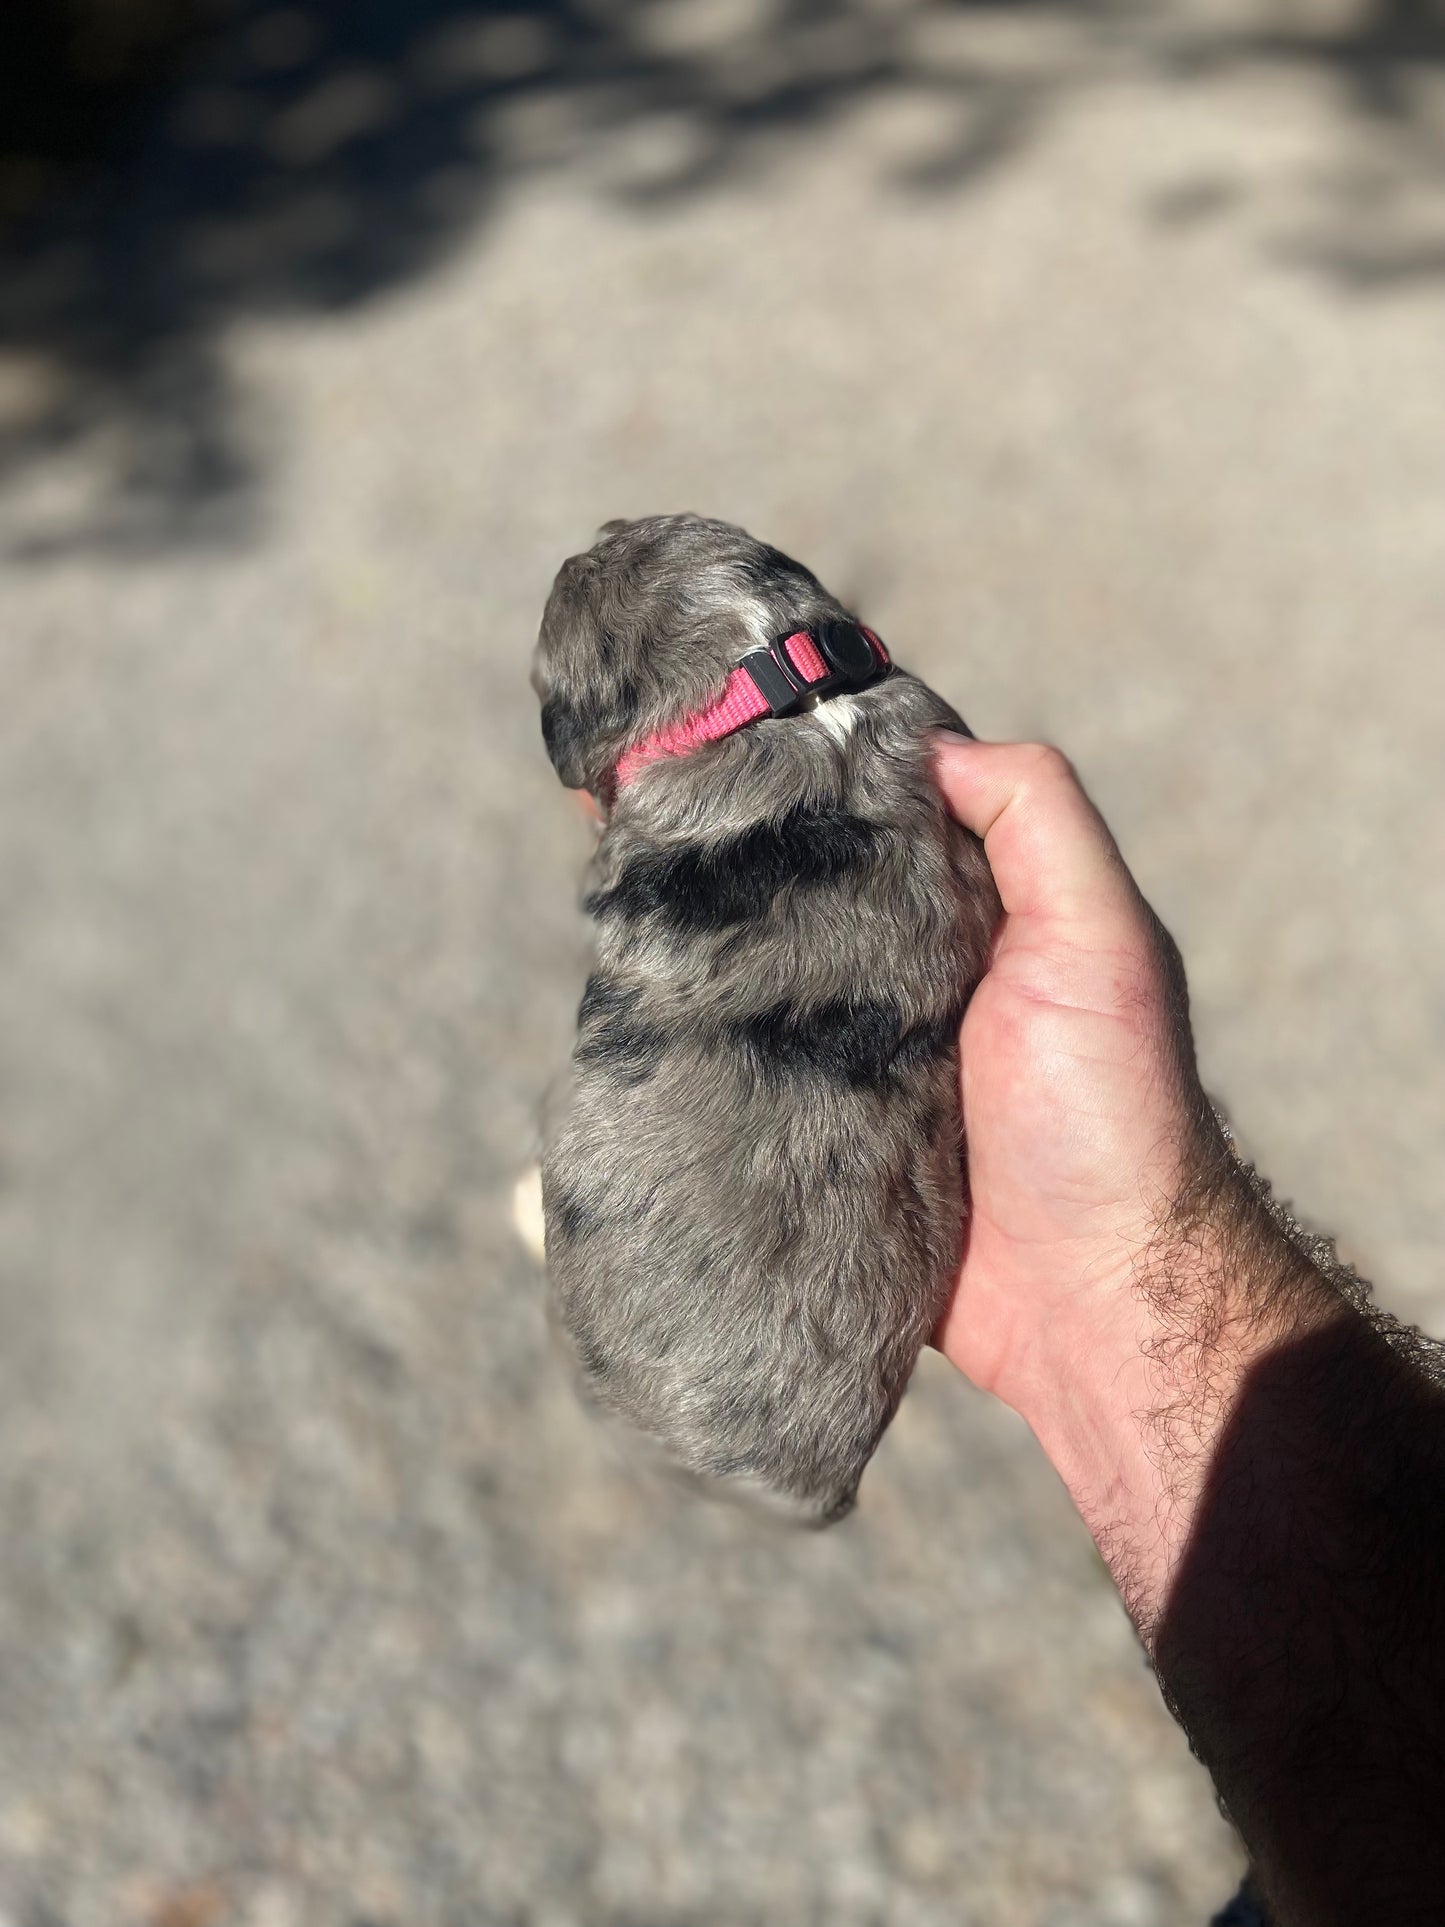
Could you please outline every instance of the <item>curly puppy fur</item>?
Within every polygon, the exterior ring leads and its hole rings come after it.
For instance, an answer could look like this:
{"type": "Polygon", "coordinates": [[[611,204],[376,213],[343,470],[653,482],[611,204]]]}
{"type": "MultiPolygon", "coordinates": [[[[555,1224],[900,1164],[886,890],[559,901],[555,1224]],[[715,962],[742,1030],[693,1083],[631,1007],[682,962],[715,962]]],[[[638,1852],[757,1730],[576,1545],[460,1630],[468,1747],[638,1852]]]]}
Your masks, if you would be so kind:
{"type": "MultiPolygon", "coordinates": [[[[945,1302],[959,1256],[963,1208],[957,1052],[958,1024],[985,962],[999,907],[981,845],[947,817],[931,779],[925,731],[962,725],[953,710],[917,679],[897,670],[881,682],[644,767],[615,799],[591,867],[586,906],[596,925],[596,964],[582,999],[570,1076],[552,1108],[543,1163],[548,1265],[556,1310],[591,1393],[691,1475],[770,1499],[792,1517],[821,1525],[843,1516],[945,1302]]],[[[563,564],[545,610],[534,670],[547,749],[564,783],[606,802],[621,751],[713,699],[745,651],[846,612],[804,567],[726,523],[683,515],[608,524],[593,548],[563,564]]]]}

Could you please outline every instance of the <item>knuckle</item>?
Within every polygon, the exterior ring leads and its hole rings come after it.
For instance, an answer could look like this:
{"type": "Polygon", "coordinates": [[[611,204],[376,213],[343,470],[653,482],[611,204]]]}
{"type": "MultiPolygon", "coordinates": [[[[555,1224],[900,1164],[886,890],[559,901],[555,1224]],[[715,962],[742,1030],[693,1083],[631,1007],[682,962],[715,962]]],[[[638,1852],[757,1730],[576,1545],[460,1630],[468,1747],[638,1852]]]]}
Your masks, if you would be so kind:
{"type": "Polygon", "coordinates": [[[1025,766],[1027,779],[1038,786],[1054,788],[1066,784],[1072,786],[1077,782],[1073,765],[1060,749],[1048,743],[1032,743],[1025,746],[1025,766]]]}

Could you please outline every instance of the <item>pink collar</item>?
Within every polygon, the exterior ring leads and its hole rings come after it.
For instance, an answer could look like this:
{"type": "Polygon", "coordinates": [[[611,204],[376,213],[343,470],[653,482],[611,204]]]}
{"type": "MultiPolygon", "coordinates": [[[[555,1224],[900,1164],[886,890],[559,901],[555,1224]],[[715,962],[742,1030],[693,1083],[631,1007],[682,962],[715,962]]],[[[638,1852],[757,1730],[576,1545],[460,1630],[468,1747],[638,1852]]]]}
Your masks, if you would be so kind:
{"type": "Polygon", "coordinates": [[[615,789],[623,789],[647,764],[666,756],[684,755],[703,744],[719,740],[757,720],[796,713],[806,696],[822,697],[864,687],[893,668],[887,651],[873,630],[838,618],[819,624],[815,632],[797,631],[745,655],[729,674],[721,695],[715,701],[626,750],[616,765],[615,789]]]}

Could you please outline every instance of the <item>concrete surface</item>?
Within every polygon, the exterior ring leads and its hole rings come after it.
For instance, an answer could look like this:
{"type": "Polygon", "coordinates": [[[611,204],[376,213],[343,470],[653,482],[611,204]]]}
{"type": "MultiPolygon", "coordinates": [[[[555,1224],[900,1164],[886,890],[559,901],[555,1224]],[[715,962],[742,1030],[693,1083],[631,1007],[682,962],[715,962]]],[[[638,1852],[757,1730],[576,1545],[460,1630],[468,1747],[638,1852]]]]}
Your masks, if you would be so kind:
{"type": "Polygon", "coordinates": [[[542,1083],[564,1051],[586,960],[575,887],[587,840],[541,755],[525,660],[551,571],[605,516],[688,506],[737,518],[808,560],[989,735],[1044,732],[1069,746],[1190,963],[1206,1074],[1282,1191],[1341,1235],[1388,1305],[1445,1328],[1440,1170],[1445,1159],[1445,651],[1445,244],[1440,37],[1420,8],[1127,11],[669,2],[641,8],[239,10],[104,182],[24,236],[0,286],[4,483],[0,645],[0,1919],[9,1927],[744,1927],[1200,1927],[1238,1878],[1237,1854],[1077,1523],[1025,1431],[928,1361],[846,1527],[802,1540],[637,1484],[576,1412],[544,1341],[538,1273],[512,1221],[542,1083]]]}

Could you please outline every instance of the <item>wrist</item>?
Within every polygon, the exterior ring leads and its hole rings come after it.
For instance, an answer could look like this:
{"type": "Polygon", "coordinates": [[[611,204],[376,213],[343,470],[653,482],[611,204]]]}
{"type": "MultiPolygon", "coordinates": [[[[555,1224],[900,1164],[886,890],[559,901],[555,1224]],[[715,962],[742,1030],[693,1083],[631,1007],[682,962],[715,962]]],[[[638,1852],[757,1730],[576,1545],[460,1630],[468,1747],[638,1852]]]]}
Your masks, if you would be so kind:
{"type": "Polygon", "coordinates": [[[1024,1371],[1002,1393],[1030,1425],[1074,1500],[1147,1644],[1193,1526],[1217,1442],[1251,1368],[1281,1345],[1340,1316],[1341,1301],[1276,1222],[1246,1174],[1231,1160],[1207,1181],[1199,1183],[1105,1281],[1094,1280],[1041,1335],[1024,1371]]]}

